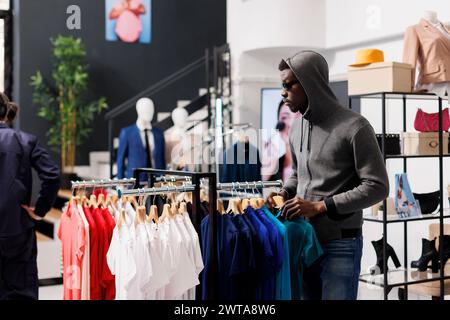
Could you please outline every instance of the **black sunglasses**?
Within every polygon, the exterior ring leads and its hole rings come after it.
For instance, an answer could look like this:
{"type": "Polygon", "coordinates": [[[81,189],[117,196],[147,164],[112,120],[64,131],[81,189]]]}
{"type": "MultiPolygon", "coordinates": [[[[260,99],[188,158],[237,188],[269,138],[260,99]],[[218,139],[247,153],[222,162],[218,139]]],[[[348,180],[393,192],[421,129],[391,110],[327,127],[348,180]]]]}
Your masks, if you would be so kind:
{"type": "Polygon", "coordinates": [[[299,80],[297,79],[289,82],[284,83],[283,81],[282,85],[283,89],[287,90],[287,91],[291,90],[291,89],[295,84],[299,83],[299,80]]]}

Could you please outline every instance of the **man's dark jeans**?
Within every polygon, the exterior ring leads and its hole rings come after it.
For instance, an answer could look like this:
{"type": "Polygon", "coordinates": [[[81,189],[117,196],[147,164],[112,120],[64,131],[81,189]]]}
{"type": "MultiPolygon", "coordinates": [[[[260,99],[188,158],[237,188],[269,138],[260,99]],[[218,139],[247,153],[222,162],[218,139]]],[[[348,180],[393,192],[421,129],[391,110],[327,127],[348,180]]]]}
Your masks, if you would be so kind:
{"type": "Polygon", "coordinates": [[[304,300],[356,300],[358,293],[358,286],[361,264],[363,241],[362,237],[337,240],[334,240],[322,245],[324,253],[323,256],[304,272],[304,300]]]}

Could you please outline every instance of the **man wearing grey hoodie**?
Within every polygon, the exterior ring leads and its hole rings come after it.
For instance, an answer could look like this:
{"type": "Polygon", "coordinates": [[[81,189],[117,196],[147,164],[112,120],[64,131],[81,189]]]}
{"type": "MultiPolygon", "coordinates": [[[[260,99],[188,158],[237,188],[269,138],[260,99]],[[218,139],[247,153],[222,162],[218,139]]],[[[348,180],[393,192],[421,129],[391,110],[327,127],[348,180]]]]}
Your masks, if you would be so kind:
{"type": "Polygon", "coordinates": [[[385,199],[389,193],[389,182],[384,162],[372,126],[364,117],[339,104],[329,85],[328,65],[324,57],[314,51],[302,51],[287,59],[281,61],[279,68],[283,85],[282,97],[293,112],[300,112],[302,117],[294,121],[289,135],[290,145],[292,149],[294,172],[286,182],[280,193],[286,201],[281,214],[288,219],[300,216],[307,218],[314,228],[324,251],[323,256],[310,268],[304,272],[304,299],[338,300],[343,299],[357,300],[358,280],[361,268],[362,248],[362,210],[385,199]]]}

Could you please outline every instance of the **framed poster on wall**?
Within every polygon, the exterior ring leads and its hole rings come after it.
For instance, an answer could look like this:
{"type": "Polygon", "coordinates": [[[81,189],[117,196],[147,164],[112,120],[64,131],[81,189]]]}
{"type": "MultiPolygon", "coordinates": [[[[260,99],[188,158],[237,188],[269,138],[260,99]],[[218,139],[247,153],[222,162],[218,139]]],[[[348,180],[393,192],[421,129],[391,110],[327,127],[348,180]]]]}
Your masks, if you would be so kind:
{"type": "Polygon", "coordinates": [[[151,43],[151,0],[105,0],[106,41],[119,41],[127,43],[151,43]]]}

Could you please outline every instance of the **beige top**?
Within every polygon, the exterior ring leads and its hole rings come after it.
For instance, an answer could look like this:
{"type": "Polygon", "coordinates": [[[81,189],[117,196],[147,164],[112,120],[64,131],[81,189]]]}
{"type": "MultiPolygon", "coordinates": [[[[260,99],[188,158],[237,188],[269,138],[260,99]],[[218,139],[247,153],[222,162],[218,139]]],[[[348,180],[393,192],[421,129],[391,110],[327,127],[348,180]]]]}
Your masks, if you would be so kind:
{"type": "MultiPolygon", "coordinates": [[[[450,40],[445,34],[434,27],[426,19],[421,19],[420,23],[416,25],[408,27],[405,33],[404,41],[403,62],[413,65],[413,79],[415,79],[415,71],[417,66],[421,67],[418,79],[418,83],[423,84],[447,82],[450,81],[450,59],[447,58],[450,56],[450,40]]],[[[443,26],[446,31],[450,33],[450,26],[443,26]]]]}

